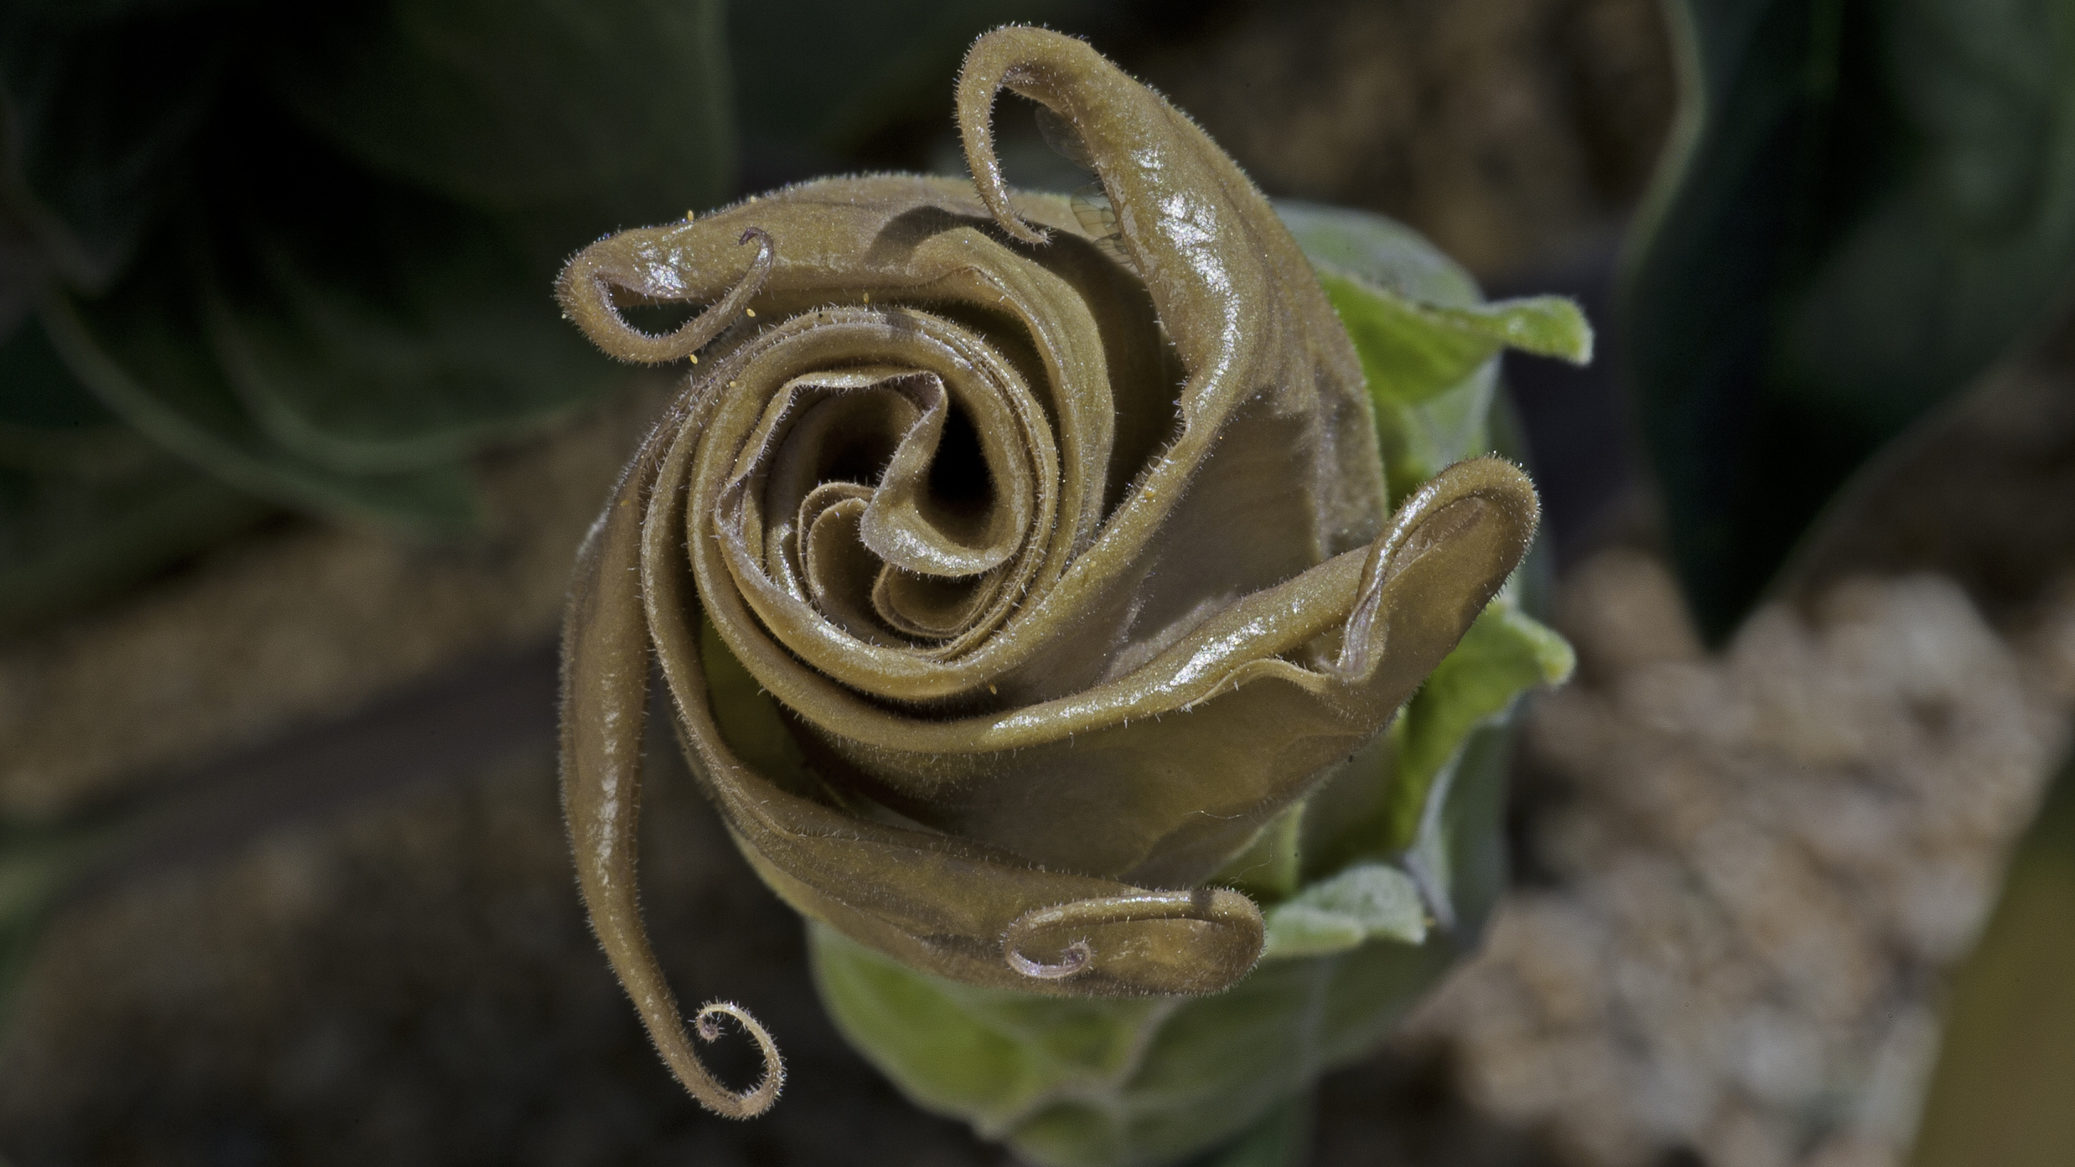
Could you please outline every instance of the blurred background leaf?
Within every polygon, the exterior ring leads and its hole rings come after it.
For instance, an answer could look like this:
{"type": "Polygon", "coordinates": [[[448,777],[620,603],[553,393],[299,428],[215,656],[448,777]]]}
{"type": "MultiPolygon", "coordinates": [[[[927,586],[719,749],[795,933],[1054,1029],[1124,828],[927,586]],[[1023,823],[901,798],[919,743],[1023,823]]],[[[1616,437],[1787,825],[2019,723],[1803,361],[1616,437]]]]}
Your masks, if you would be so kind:
{"type": "Polygon", "coordinates": [[[246,526],[266,510],[265,505],[162,451],[123,424],[79,383],[57,355],[40,325],[29,321],[0,346],[0,627],[17,624],[40,612],[96,599],[122,580],[150,572],[197,546],[246,526]]]}
{"type": "Polygon", "coordinates": [[[1317,1103],[1310,1095],[1292,1098],[1279,1106],[1228,1146],[1190,1163],[1186,1167],[1300,1167],[1310,1161],[1317,1103]]]}
{"type": "Polygon", "coordinates": [[[1670,546],[1703,633],[1719,641],[1753,605],[1827,501],[1862,463],[2042,322],[2075,268],[2075,22],[2071,5],[2023,0],[1682,1],[1671,6],[1690,76],[1683,149],[1673,149],[1655,218],[1639,234],[1622,306],[1640,423],[1663,490],[1670,546]]]}
{"type": "MultiPolygon", "coordinates": [[[[376,170],[482,210],[545,219],[555,232],[578,240],[707,208],[731,192],[734,130],[720,0],[416,0],[410,3],[339,5],[318,34],[286,45],[268,64],[267,87],[318,134],[376,170]]],[[[557,237],[548,246],[565,255],[572,247],[570,238],[557,237]]]]}
{"type": "Polygon", "coordinates": [[[233,5],[197,0],[190,3],[65,3],[25,0],[0,12],[0,211],[38,244],[47,272],[77,287],[98,290],[117,277],[181,180],[186,152],[205,128],[238,41],[233,5]]]}
{"type": "Polygon", "coordinates": [[[936,108],[944,103],[944,79],[953,76],[967,46],[983,31],[1004,23],[1082,23],[1104,6],[1092,0],[892,0],[866,5],[833,0],[795,0],[786,4],[737,3],[729,10],[728,44],[744,136],[752,151],[750,166],[807,176],[847,168],[867,139],[917,107],[936,108]]]}
{"type": "Polygon", "coordinates": [[[709,207],[735,189],[734,124],[720,0],[362,2],[287,8],[245,0],[109,3],[11,5],[0,22],[0,390],[0,623],[16,625],[146,574],[282,505],[428,536],[467,532],[477,514],[469,463],[485,447],[535,431],[625,379],[561,322],[548,289],[565,255],[599,233],[709,207]],[[88,474],[56,455],[70,448],[122,451],[121,467],[88,474]]]}
{"type": "Polygon", "coordinates": [[[351,475],[313,464],[277,444],[250,414],[202,339],[207,335],[177,266],[168,265],[84,307],[53,296],[40,317],[71,372],[141,433],[226,482],[261,497],[334,514],[451,531],[468,524],[473,502],[461,467],[442,467],[407,475],[351,475]]]}

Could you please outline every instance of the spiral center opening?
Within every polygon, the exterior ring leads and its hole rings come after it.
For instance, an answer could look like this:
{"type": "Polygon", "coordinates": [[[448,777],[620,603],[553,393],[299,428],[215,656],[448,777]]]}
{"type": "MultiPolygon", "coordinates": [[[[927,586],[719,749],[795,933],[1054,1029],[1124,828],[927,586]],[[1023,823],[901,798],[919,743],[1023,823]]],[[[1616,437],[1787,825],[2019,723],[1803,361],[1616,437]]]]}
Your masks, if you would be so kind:
{"type": "Polygon", "coordinates": [[[995,505],[995,490],[976,429],[968,413],[953,402],[948,412],[927,477],[927,511],[947,532],[967,543],[983,538],[987,520],[995,505]]]}
{"type": "Polygon", "coordinates": [[[998,569],[1012,559],[1027,537],[1027,507],[1006,505],[997,484],[1008,468],[995,466],[1004,452],[990,449],[959,393],[935,372],[879,364],[808,372],[790,380],[770,403],[761,449],[762,511],[772,525],[766,566],[830,620],[869,642],[945,641],[969,627],[998,590],[998,569]]]}

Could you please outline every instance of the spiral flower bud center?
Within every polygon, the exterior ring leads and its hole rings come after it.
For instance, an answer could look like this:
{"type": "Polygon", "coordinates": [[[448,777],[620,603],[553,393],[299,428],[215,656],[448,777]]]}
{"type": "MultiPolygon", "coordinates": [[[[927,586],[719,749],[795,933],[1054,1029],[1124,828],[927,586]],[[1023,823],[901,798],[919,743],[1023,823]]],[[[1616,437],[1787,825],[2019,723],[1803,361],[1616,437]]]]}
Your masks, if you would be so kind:
{"type": "MultiPolygon", "coordinates": [[[[698,439],[698,460],[731,467],[710,512],[722,529],[741,532],[752,555],[731,556],[729,570],[776,606],[804,608],[857,643],[935,653],[999,623],[1043,554],[1058,474],[1047,420],[1022,379],[983,339],[959,324],[913,309],[852,307],[808,312],[749,342],[740,358],[712,374],[732,385],[712,424],[698,439]],[[840,363],[827,358],[832,335],[851,345],[840,363]]],[[[818,651],[811,640],[792,639],[788,646],[810,659],[818,651]]]]}

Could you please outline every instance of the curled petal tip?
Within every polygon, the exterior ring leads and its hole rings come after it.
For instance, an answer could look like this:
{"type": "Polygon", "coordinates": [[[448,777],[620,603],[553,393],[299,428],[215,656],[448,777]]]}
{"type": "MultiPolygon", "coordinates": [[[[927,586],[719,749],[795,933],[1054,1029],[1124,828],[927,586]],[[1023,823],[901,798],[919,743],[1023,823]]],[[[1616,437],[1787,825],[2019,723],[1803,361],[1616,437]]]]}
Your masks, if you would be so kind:
{"type": "MultiPolygon", "coordinates": [[[[562,271],[555,292],[565,315],[607,354],[628,362],[654,364],[683,360],[714,339],[762,291],[772,276],[776,247],[764,228],[753,226],[743,232],[740,242],[759,241],[758,254],[729,290],[672,332],[659,334],[642,331],[627,320],[616,300],[616,292],[628,292],[651,302],[687,301],[676,265],[681,262],[669,246],[657,247],[656,231],[632,232],[602,240],[580,251],[562,271]]],[[[694,230],[680,225],[670,231],[694,230]]]]}
{"type": "Polygon", "coordinates": [[[721,1089],[701,1070],[702,1082],[685,1081],[686,1086],[703,1105],[723,1117],[745,1119],[761,1115],[775,1103],[783,1087],[785,1072],[783,1061],[769,1032],[747,1011],[730,1002],[714,1001],[703,1006],[695,1016],[693,1028],[701,1040],[709,1043],[718,1040],[723,1033],[719,1018],[724,1016],[734,1019],[757,1044],[763,1060],[763,1074],[756,1086],[746,1091],[730,1092],[721,1089]]]}
{"type": "Polygon", "coordinates": [[[1030,979],[1057,981],[1097,972],[1133,993],[1196,994],[1221,990],[1249,970],[1261,952],[1262,921],[1258,908],[1242,894],[1225,888],[1199,888],[1181,891],[1150,891],[1080,900],[1026,911],[1009,926],[1002,940],[1003,959],[1010,968],[1030,979]],[[1060,951],[1055,961],[1032,960],[1027,951],[1060,951]],[[1107,956],[1100,962],[1090,934],[1104,938],[1107,956]],[[1145,958],[1153,950],[1163,955],[1150,961],[1145,958]],[[1061,931],[1075,937],[1062,943],[1061,931]]]}
{"type": "Polygon", "coordinates": [[[1027,26],[1009,26],[981,35],[968,51],[957,85],[957,120],[968,165],[977,192],[1000,228],[1014,239],[1032,245],[1048,243],[1051,233],[1026,221],[1011,206],[1010,193],[996,153],[993,132],[993,110],[996,98],[1020,64],[1014,47],[1030,36],[1047,34],[1027,26]]]}
{"type": "Polygon", "coordinates": [[[1014,945],[1005,945],[1004,957],[1009,966],[1023,976],[1041,980],[1063,980],[1084,971],[1092,960],[1092,950],[1087,941],[1077,939],[1069,945],[1060,960],[1050,963],[1035,961],[1025,955],[1014,945]]]}

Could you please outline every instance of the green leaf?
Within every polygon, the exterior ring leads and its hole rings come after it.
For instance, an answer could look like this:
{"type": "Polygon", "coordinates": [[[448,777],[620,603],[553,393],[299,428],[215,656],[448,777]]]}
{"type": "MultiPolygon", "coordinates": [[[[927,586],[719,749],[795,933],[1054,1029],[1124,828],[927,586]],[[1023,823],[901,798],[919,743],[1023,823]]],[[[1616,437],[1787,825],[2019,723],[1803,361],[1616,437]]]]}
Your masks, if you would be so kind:
{"type": "Polygon", "coordinates": [[[610,229],[672,219],[721,200],[732,186],[734,142],[720,0],[418,0],[342,11],[321,33],[281,45],[269,74],[281,100],[324,136],[380,170],[482,209],[550,215],[579,233],[555,244],[563,252],[610,229]]]}
{"type": "Polygon", "coordinates": [[[1500,301],[1459,309],[1424,307],[1424,314],[1437,326],[1453,329],[1467,336],[1480,336],[1489,340],[1495,349],[1510,348],[1531,354],[1559,359],[1575,365],[1589,365],[1593,356],[1594,335],[1577,303],[1565,297],[1544,295],[1500,301]]]}
{"type": "MultiPolygon", "coordinates": [[[[671,219],[727,190],[733,170],[719,0],[501,4],[437,0],[288,12],[244,3],[23,5],[0,17],[0,99],[7,100],[8,171],[0,175],[0,233],[35,239],[45,258],[6,257],[31,282],[52,266],[72,286],[50,296],[41,313],[73,374],[121,421],[192,465],[238,488],[305,508],[427,531],[459,531],[474,515],[464,461],[484,445],[538,428],[619,380],[559,319],[550,291],[554,271],[572,246],[630,219],[671,219]]],[[[35,474],[101,440],[99,431],[32,443],[0,416],[0,464],[35,474]]],[[[13,481],[17,513],[107,508],[70,486],[13,481]]]]}
{"type": "Polygon", "coordinates": [[[1489,448],[1488,422],[1498,384],[1498,354],[1508,347],[1578,363],[1590,361],[1593,334],[1575,304],[1560,297],[1540,297],[1486,304],[1467,275],[1410,230],[1383,218],[1358,212],[1282,203],[1277,209],[1319,269],[1320,280],[1360,355],[1375,411],[1391,500],[1397,503],[1447,465],[1489,448]]]}
{"type": "Polygon", "coordinates": [[[1403,870],[1386,863],[1362,863],[1306,887],[1297,896],[1271,909],[1267,915],[1267,939],[1263,959],[1318,956],[1348,951],[1378,937],[1416,946],[1425,940],[1428,924],[1426,908],[1417,885],[1403,870]]]}
{"type": "Polygon", "coordinates": [[[1356,345],[1385,440],[1384,457],[1393,500],[1401,499],[1450,463],[1487,445],[1486,427],[1497,383],[1496,355],[1508,346],[1581,364],[1591,359],[1592,335],[1575,303],[1559,297],[1543,297],[1456,308],[1430,306],[1330,269],[1320,269],[1321,282],[1356,345]]]}
{"type": "Polygon", "coordinates": [[[1891,3],[1688,0],[1672,7],[1694,68],[1688,125],[1661,181],[1657,210],[1624,287],[1623,308],[1642,425],[1665,494],[1673,552],[1704,633],[1719,639],[1747,612],[1829,498],[1866,460],[2041,322],[2075,269],[2075,7],[2005,0],[1895,0],[1891,3]]]}

